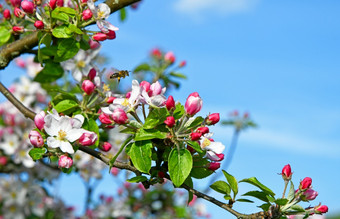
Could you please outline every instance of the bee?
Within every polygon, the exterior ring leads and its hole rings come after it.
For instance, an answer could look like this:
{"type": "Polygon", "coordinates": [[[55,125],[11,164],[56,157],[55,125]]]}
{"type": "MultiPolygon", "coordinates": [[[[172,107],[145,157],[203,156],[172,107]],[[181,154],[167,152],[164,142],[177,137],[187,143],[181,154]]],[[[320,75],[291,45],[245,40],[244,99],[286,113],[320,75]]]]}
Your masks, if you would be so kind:
{"type": "Polygon", "coordinates": [[[129,74],[130,71],[126,70],[115,70],[115,71],[111,76],[110,74],[110,79],[117,79],[118,81],[119,84],[121,78],[124,78],[130,75],[129,74]]]}

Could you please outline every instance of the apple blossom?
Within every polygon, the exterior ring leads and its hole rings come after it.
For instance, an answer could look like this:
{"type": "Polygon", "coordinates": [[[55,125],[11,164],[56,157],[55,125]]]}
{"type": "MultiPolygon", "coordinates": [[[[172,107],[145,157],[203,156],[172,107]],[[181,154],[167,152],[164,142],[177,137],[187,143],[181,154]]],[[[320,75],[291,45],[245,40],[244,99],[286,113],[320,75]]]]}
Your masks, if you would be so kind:
{"type": "Polygon", "coordinates": [[[100,149],[105,152],[109,152],[107,151],[111,150],[112,146],[109,142],[105,142],[102,144],[100,144],[99,149],[100,149]]]}
{"type": "Polygon", "coordinates": [[[311,187],[312,181],[313,180],[309,177],[305,177],[300,183],[299,189],[301,190],[305,190],[311,187]]]}
{"type": "Polygon", "coordinates": [[[210,114],[210,115],[206,117],[205,121],[207,125],[213,125],[219,122],[220,118],[220,117],[219,113],[214,113],[210,114]]]}
{"type": "Polygon", "coordinates": [[[44,140],[39,132],[37,131],[32,130],[29,134],[29,139],[31,143],[34,147],[42,147],[44,144],[44,140]]]}
{"type": "Polygon", "coordinates": [[[100,43],[91,39],[89,41],[90,49],[94,50],[100,47],[100,43]]]}
{"type": "Polygon", "coordinates": [[[81,137],[78,140],[81,145],[86,146],[90,146],[94,144],[95,144],[95,141],[96,143],[98,137],[96,133],[85,130],[81,137]]]}
{"type": "Polygon", "coordinates": [[[106,19],[108,18],[111,12],[111,11],[110,7],[106,4],[104,3],[100,3],[97,7],[95,6],[93,1],[92,0],[88,0],[87,4],[89,8],[92,12],[95,19],[98,27],[103,33],[107,33],[109,30],[116,31],[120,29],[116,27],[112,25],[112,24],[105,20],[106,19]]]}
{"type": "Polygon", "coordinates": [[[175,103],[174,99],[172,95],[170,95],[166,101],[165,104],[168,111],[170,111],[174,109],[175,109],[175,103]]]}
{"type": "Polygon", "coordinates": [[[6,156],[0,156],[0,166],[5,166],[7,164],[7,160],[8,160],[6,156]]]}
{"type": "Polygon", "coordinates": [[[197,92],[193,92],[195,93],[191,93],[188,97],[185,104],[185,110],[188,115],[192,116],[201,110],[202,106],[203,105],[202,100],[197,92]]]}
{"type": "Polygon", "coordinates": [[[192,132],[190,135],[190,137],[192,141],[196,141],[200,139],[202,135],[202,133],[198,132],[192,132]]]}
{"type": "Polygon", "coordinates": [[[21,7],[25,12],[29,14],[33,14],[35,9],[34,3],[30,1],[24,0],[21,2],[21,7]]]}
{"type": "Polygon", "coordinates": [[[179,67],[183,67],[186,66],[186,61],[184,60],[185,61],[181,61],[179,65],[179,67]]]}
{"type": "Polygon", "coordinates": [[[112,117],[115,123],[120,124],[126,124],[128,122],[128,118],[127,115],[124,110],[120,108],[117,108],[113,111],[112,116],[112,117]]]}
{"type": "Polygon", "coordinates": [[[46,115],[45,111],[40,111],[42,112],[37,113],[34,118],[34,122],[36,126],[39,130],[42,130],[44,126],[45,123],[44,118],[46,115]]]}
{"type": "Polygon", "coordinates": [[[21,0],[10,0],[11,3],[13,7],[20,7],[21,0]]]}
{"type": "Polygon", "coordinates": [[[205,134],[209,133],[209,128],[205,126],[203,127],[196,128],[198,129],[195,131],[203,134],[205,134]]]}
{"type": "Polygon", "coordinates": [[[107,39],[112,40],[116,38],[116,34],[115,31],[111,30],[108,30],[108,33],[106,33],[107,39]]]}
{"type": "Polygon", "coordinates": [[[73,165],[73,161],[72,158],[71,158],[66,155],[61,155],[59,158],[58,162],[58,166],[62,168],[69,168],[73,165]]]}
{"type": "Polygon", "coordinates": [[[99,119],[101,123],[106,124],[112,124],[114,122],[109,115],[105,114],[106,113],[102,113],[99,115],[99,119]]]}
{"type": "Polygon", "coordinates": [[[169,62],[171,64],[175,62],[175,57],[173,52],[171,51],[169,52],[167,52],[164,57],[165,61],[169,62]]]}
{"type": "Polygon", "coordinates": [[[141,81],[143,82],[140,82],[140,87],[143,87],[146,92],[149,92],[150,90],[150,86],[151,86],[149,82],[145,81],[141,81]]]}
{"type": "Polygon", "coordinates": [[[8,20],[9,19],[11,18],[11,14],[9,9],[5,9],[3,12],[3,17],[8,20]]]}
{"type": "Polygon", "coordinates": [[[35,20],[34,26],[38,29],[43,29],[44,27],[44,23],[42,21],[38,20],[36,22],[35,20]]]}
{"type": "Polygon", "coordinates": [[[284,166],[282,170],[282,173],[281,174],[283,179],[286,180],[290,180],[292,176],[291,168],[289,164],[288,164],[284,166]]]}
{"type": "Polygon", "coordinates": [[[169,128],[172,128],[175,124],[175,118],[172,116],[168,116],[164,122],[169,128]]]}
{"type": "Polygon", "coordinates": [[[318,192],[310,188],[308,189],[302,193],[301,198],[302,200],[307,201],[313,200],[318,196],[318,192]]]}
{"type": "Polygon", "coordinates": [[[326,205],[323,205],[315,207],[315,213],[320,214],[329,212],[328,211],[328,207],[326,205]]]}
{"type": "Polygon", "coordinates": [[[220,153],[222,154],[218,154],[209,152],[209,153],[206,154],[207,158],[213,161],[222,161],[224,158],[224,154],[220,153]]]}
{"type": "Polygon", "coordinates": [[[20,9],[16,7],[14,10],[14,12],[13,12],[15,16],[22,19],[23,18],[24,18],[26,13],[20,9]]]}
{"type": "Polygon", "coordinates": [[[56,119],[55,117],[50,114],[49,114],[45,116],[45,123],[44,128],[49,137],[47,137],[47,145],[52,148],[60,148],[62,152],[66,152],[72,154],[74,153],[74,150],[70,142],[73,142],[79,139],[84,132],[85,131],[78,126],[80,125],[74,126],[71,124],[74,122],[73,119],[66,116],[61,116],[60,119],[56,119]]]}
{"type": "Polygon", "coordinates": [[[92,36],[93,41],[94,40],[99,41],[103,41],[107,39],[107,35],[104,33],[99,32],[95,34],[92,36]]]}
{"type": "Polygon", "coordinates": [[[155,48],[153,50],[152,48],[151,55],[152,56],[156,58],[159,59],[162,57],[162,54],[160,50],[161,49],[155,48]]]}
{"type": "Polygon", "coordinates": [[[83,11],[82,16],[83,20],[87,21],[88,20],[92,18],[93,14],[91,10],[89,9],[87,9],[83,11]]]}
{"type": "Polygon", "coordinates": [[[82,84],[82,90],[88,95],[92,94],[95,89],[95,86],[93,82],[89,80],[84,80],[82,84]]]}
{"type": "Polygon", "coordinates": [[[23,33],[24,31],[24,27],[20,26],[13,26],[12,29],[14,33],[23,33]]]}
{"type": "Polygon", "coordinates": [[[213,162],[209,163],[207,168],[210,170],[214,171],[220,168],[220,163],[218,162],[213,162]]]}

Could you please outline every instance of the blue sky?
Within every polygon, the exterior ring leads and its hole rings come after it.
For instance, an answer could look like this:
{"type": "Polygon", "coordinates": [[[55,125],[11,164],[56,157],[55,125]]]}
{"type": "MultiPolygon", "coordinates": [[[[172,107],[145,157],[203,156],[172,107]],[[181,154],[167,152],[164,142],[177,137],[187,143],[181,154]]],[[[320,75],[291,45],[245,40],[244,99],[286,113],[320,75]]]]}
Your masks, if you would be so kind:
{"type": "MultiPolygon", "coordinates": [[[[330,214],[340,212],[340,189],[338,183],[340,179],[340,100],[339,96],[340,64],[340,23],[340,2],[333,0],[326,1],[306,0],[297,1],[231,0],[178,0],[174,1],[143,1],[137,11],[128,10],[128,20],[120,24],[115,14],[110,21],[121,29],[117,33],[117,39],[103,43],[103,53],[109,56],[113,66],[119,69],[132,69],[139,63],[146,60],[147,55],[151,48],[158,47],[174,52],[178,60],[186,60],[189,65],[182,71],[189,76],[182,84],[181,89],[171,92],[175,99],[184,102],[187,96],[194,91],[198,91],[204,102],[201,116],[211,112],[220,112],[222,119],[226,119],[229,112],[235,109],[250,112],[251,116],[260,126],[256,129],[248,130],[241,134],[237,150],[229,171],[239,179],[255,176],[263,183],[273,189],[279,195],[284,187],[281,176],[277,175],[285,164],[290,163],[294,172],[293,179],[296,185],[306,176],[313,178],[313,188],[319,192],[318,198],[310,204],[315,205],[321,202],[329,206],[330,214]]],[[[216,125],[212,130],[216,132],[214,139],[224,142],[227,154],[233,129],[216,125]]],[[[214,219],[224,213],[227,217],[231,217],[229,213],[223,211],[205,202],[214,219]]],[[[246,213],[257,211],[251,204],[239,204],[235,208],[246,213]]],[[[12,75],[2,73],[1,81],[8,83],[13,80],[12,75]]],[[[69,202],[78,203],[80,194],[76,200],[72,194],[69,202]]],[[[205,187],[204,183],[196,182],[197,188],[205,187]]],[[[243,192],[252,188],[242,184],[243,192]]],[[[60,189],[61,194],[71,194],[60,189]]],[[[216,193],[216,198],[224,199],[216,193]]]]}

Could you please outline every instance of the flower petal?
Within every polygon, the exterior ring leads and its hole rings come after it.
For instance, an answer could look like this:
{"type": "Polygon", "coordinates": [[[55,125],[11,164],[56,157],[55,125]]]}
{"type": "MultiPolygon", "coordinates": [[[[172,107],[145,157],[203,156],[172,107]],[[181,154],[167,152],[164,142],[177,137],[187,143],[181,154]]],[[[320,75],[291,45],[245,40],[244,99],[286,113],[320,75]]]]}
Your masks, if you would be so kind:
{"type": "Polygon", "coordinates": [[[84,129],[71,129],[73,130],[69,130],[67,133],[66,139],[71,142],[73,142],[80,138],[81,136],[85,131],[84,129]]]}
{"type": "Polygon", "coordinates": [[[67,153],[72,154],[74,153],[74,150],[72,146],[69,142],[65,141],[61,141],[60,148],[62,151],[67,153]]]}
{"type": "Polygon", "coordinates": [[[60,141],[56,139],[53,137],[48,137],[47,139],[47,143],[48,147],[54,148],[58,148],[60,145],[60,141]]]}
{"type": "Polygon", "coordinates": [[[225,148],[225,146],[220,142],[211,142],[211,144],[205,147],[205,149],[213,152],[217,154],[219,154],[223,153],[223,152],[225,148]]]}

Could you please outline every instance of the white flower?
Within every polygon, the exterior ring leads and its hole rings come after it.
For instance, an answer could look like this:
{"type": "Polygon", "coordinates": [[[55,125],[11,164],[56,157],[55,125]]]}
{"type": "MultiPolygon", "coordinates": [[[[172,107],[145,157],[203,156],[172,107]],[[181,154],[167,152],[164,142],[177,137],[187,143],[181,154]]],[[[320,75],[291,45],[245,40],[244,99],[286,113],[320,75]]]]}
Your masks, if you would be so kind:
{"type": "Polygon", "coordinates": [[[103,3],[100,3],[97,7],[95,6],[93,1],[92,0],[88,0],[87,4],[93,15],[96,20],[96,22],[98,27],[102,32],[107,33],[108,31],[109,30],[116,31],[120,29],[116,27],[109,22],[104,19],[106,19],[108,18],[111,12],[110,8],[107,4],[103,3]]]}
{"type": "Polygon", "coordinates": [[[66,116],[61,116],[59,120],[52,115],[48,114],[45,118],[45,123],[44,128],[46,132],[50,137],[47,138],[47,145],[52,148],[60,148],[64,152],[72,154],[74,153],[73,146],[69,143],[75,141],[81,137],[85,130],[80,128],[83,121],[83,119],[79,119],[83,116],[77,114],[76,118],[70,118],[66,116]]]}
{"type": "Polygon", "coordinates": [[[8,134],[3,136],[3,141],[0,142],[0,149],[2,149],[6,155],[13,155],[16,151],[20,145],[20,143],[18,135],[14,134],[8,134]]]}
{"type": "Polygon", "coordinates": [[[203,150],[206,150],[208,155],[213,157],[217,154],[222,154],[225,148],[225,147],[221,142],[217,142],[211,141],[208,139],[213,135],[210,133],[208,133],[206,134],[200,138],[199,143],[200,141],[200,145],[203,150]]]}

